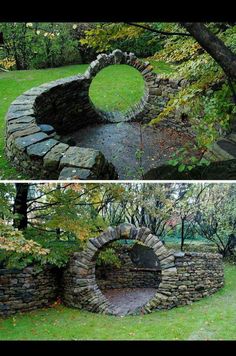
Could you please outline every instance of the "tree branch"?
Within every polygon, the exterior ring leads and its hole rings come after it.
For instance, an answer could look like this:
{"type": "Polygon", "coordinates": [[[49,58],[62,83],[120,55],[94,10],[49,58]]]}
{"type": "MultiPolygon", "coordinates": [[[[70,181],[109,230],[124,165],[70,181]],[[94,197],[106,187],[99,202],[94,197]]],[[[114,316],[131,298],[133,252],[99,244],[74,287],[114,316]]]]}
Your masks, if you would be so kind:
{"type": "Polygon", "coordinates": [[[134,23],[125,22],[125,24],[129,24],[128,25],[137,27],[142,28],[151,32],[152,32],[164,35],[171,36],[175,35],[180,36],[187,36],[191,37],[192,35],[190,33],[180,32],[170,32],[162,31],[151,28],[151,27],[138,24],[134,23]]]}

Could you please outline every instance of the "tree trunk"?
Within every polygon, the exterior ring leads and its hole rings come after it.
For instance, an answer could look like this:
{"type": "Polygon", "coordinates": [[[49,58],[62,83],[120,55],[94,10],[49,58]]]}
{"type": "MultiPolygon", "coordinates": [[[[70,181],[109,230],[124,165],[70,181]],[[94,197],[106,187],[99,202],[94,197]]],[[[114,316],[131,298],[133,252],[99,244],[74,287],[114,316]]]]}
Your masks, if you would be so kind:
{"type": "Polygon", "coordinates": [[[184,243],[184,236],[185,222],[185,218],[182,218],[181,221],[181,251],[183,251],[184,243]]]}
{"type": "Polygon", "coordinates": [[[195,39],[201,46],[221,67],[228,76],[236,80],[236,55],[225,45],[223,41],[216,36],[202,23],[182,23],[180,24],[188,30],[188,31],[195,39]]]}
{"type": "Polygon", "coordinates": [[[23,230],[28,227],[26,226],[28,225],[27,206],[28,187],[28,183],[16,183],[16,195],[13,208],[13,212],[15,215],[13,225],[14,227],[20,229],[18,230],[23,230]]]}

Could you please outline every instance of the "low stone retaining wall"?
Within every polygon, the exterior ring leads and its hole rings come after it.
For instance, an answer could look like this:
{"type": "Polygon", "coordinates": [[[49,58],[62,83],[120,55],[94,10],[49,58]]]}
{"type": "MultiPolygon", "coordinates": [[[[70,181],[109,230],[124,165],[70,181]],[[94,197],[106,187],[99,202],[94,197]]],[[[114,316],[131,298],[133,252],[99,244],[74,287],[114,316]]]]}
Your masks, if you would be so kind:
{"type": "Polygon", "coordinates": [[[168,251],[159,239],[151,233],[150,229],[144,228],[137,228],[129,224],[123,224],[115,228],[110,228],[97,238],[89,239],[86,250],[81,253],[76,253],[72,256],[67,268],[65,269],[63,277],[63,288],[62,297],[65,304],[71,306],[78,308],[83,308],[93,312],[98,312],[108,314],[118,315],[117,308],[106,299],[98,285],[95,275],[96,259],[100,249],[112,242],[123,238],[127,239],[136,240],[144,245],[153,249],[160,262],[161,273],[159,277],[161,279],[161,283],[157,285],[157,292],[151,300],[134,313],[139,312],[148,313],[156,309],[169,309],[181,305],[188,304],[201,298],[210,295],[220,289],[224,284],[224,276],[222,258],[219,254],[205,253],[179,253],[172,251],[168,251]]]}
{"type": "MultiPolygon", "coordinates": [[[[60,141],[60,135],[74,131],[91,124],[108,122],[131,121],[148,122],[160,113],[172,94],[179,90],[185,84],[183,80],[175,80],[162,78],[152,72],[152,68],[148,62],[142,62],[132,53],[124,53],[118,49],[109,54],[101,54],[90,65],[84,75],[78,75],[44,84],[29,90],[21,95],[12,103],[6,116],[6,142],[5,153],[10,162],[20,171],[35,179],[117,179],[117,174],[113,165],[107,161],[102,153],[94,149],[71,146],[60,141]],[[93,79],[100,70],[112,64],[126,64],[138,69],[145,82],[145,90],[144,95],[140,102],[125,113],[122,117],[116,113],[102,111],[94,106],[89,97],[89,88],[93,79]]],[[[186,126],[179,121],[162,121],[163,126],[173,126],[177,129],[183,130],[186,126]]]]}
{"type": "Polygon", "coordinates": [[[55,269],[49,267],[45,268],[40,272],[31,267],[27,267],[22,270],[10,269],[0,269],[0,316],[7,316],[20,311],[28,311],[47,306],[51,304],[56,299],[58,291],[58,285],[57,274],[55,269]]]}

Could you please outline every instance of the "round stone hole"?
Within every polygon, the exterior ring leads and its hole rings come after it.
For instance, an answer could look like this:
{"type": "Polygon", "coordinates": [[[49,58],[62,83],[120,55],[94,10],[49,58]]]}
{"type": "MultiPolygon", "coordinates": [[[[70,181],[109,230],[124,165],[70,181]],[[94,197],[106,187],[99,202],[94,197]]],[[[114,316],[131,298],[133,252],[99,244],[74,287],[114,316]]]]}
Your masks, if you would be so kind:
{"type": "Polygon", "coordinates": [[[153,250],[139,242],[130,240],[119,240],[106,245],[99,253],[96,262],[95,274],[97,286],[105,297],[115,308],[118,315],[139,314],[142,307],[152,299],[156,293],[161,280],[161,269],[159,261],[153,250]]]}
{"type": "Polygon", "coordinates": [[[131,109],[135,110],[143,97],[145,93],[145,83],[143,77],[137,69],[125,64],[116,64],[114,65],[110,65],[99,71],[92,81],[89,90],[89,96],[96,110],[103,114],[103,116],[106,111],[108,120],[112,121],[120,121],[125,120],[126,115],[131,109]]]}

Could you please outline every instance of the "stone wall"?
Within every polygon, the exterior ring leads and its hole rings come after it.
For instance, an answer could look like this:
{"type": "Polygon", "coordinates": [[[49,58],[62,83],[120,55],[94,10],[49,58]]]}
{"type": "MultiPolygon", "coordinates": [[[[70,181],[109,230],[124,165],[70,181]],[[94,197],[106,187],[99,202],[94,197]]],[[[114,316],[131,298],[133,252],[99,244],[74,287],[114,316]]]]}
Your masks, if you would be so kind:
{"type": "MultiPolygon", "coordinates": [[[[90,64],[84,75],[78,75],[50,82],[31,89],[21,95],[12,103],[6,116],[6,138],[5,153],[12,165],[32,179],[117,179],[118,176],[113,165],[109,163],[101,152],[90,148],[76,147],[61,141],[60,134],[65,134],[85,126],[99,123],[127,121],[137,121],[145,124],[158,116],[172,96],[189,83],[183,78],[177,79],[165,78],[153,72],[150,63],[141,61],[132,53],[127,53],[115,49],[111,54],[99,54],[97,59],[90,64]],[[89,88],[93,79],[100,70],[112,64],[127,64],[138,70],[144,79],[145,89],[142,99],[125,113],[103,111],[93,105],[89,97],[89,88]]],[[[213,169],[202,167],[196,169],[200,171],[199,175],[207,176],[206,169],[215,178],[221,178],[220,173],[214,171],[214,163],[224,163],[228,167],[227,161],[236,161],[236,127],[235,122],[230,133],[221,138],[205,153],[203,157],[213,163],[213,169]]],[[[178,131],[185,132],[195,136],[191,126],[186,119],[185,113],[180,108],[170,113],[167,119],[159,121],[158,126],[171,127],[178,131]]],[[[236,177],[235,166],[229,174],[225,174],[225,178],[232,179],[236,177]]],[[[173,173],[171,179],[175,178],[178,173],[168,166],[168,170],[173,173]]],[[[163,179],[158,177],[158,172],[151,172],[155,177],[150,179],[163,179]]],[[[193,171],[189,173],[194,175],[193,180],[199,177],[193,171]]]]}
{"type": "Polygon", "coordinates": [[[39,272],[32,267],[27,267],[22,270],[12,269],[0,269],[0,316],[7,316],[20,311],[28,311],[47,306],[56,300],[58,289],[58,282],[56,270],[47,266],[43,271],[39,272]]]}
{"type": "Polygon", "coordinates": [[[160,270],[148,268],[138,268],[131,260],[128,247],[124,247],[118,251],[121,264],[119,267],[113,266],[96,266],[96,280],[98,287],[102,290],[106,289],[127,288],[157,288],[161,280],[160,277],[160,270]]]}
{"type": "Polygon", "coordinates": [[[169,309],[174,307],[191,303],[214,293],[224,286],[224,273],[222,260],[222,256],[218,254],[208,253],[199,253],[189,252],[185,253],[179,252],[175,252],[175,265],[177,270],[176,274],[169,275],[167,272],[162,275],[162,281],[159,285],[158,291],[152,300],[143,307],[146,312],[157,309],[169,309]]]}
{"type": "Polygon", "coordinates": [[[222,258],[219,254],[205,253],[189,253],[176,252],[166,249],[158,238],[152,234],[150,230],[146,228],[137,228],[130,224],[122,224],[116,228],[110,228],[97,238],[89,239],[86,250],[81,253],[75,253],[72,257],[63,275],[63,288],[62,297],[65,304],[71,306],[78,308],[83,308],[93,312],[98,312],[108,314],[118,315],[117,307],[109,302],[102,293],[95,277],[96,258],[100,249],[112,242],[122,238],[140,241],[146,246],[152,248],[160,262],[161,274],[158,276],[162,282],[158,285],[157,292],[151,300],[140,308],[139,312],[147,313],[157,309],[169,309],[181,305],[188,304],[201,298],[210,295],[220,289],[224,284],[224,276],[222,258]]]}
{"type": "Polygon", "coordinates": [[[87,79],[83,76],[76,76],[59,80],[50,83],[44,84],[36,88],[31,89],[23,94],[14,101],[10,107],[6,119],[6,142],[5,153],[7,157],[17,169],[32,178],[37,179],[58,179],[60,175],[60,179],[116,179],[117,175],[112,164],[106,161],[102,153],[94,149],[79,147],[74,147],[60,141],[60,137],[58,133],[78,128],[95,121],[94,116],[90,115],[89,110],[85,110],[85,99],[83,95],[85,88],[88,84],[87,79]]]}
{"type": "MultiPolygon", "coordinates": [[[[110,54],[101,54],[90,65],[84,75],[78,75],[54,81],[29,90],[21,95],[12,103],[6,116],[6,140],[5,153],[12,165],[31,178],[38,179],[117,179],[117,174],[113,165],[109,163],[101,152],[90,148],[76,147],[61,141],[60,135],[78,130],[82,127],[97,123],[127,121],[138,121],[144,123],[148,122],[160,113],[172,94],[179,90],[184,84],[183,80],[174,80],[161,78],[153,72],[149,62],[142,62],[132,53],[124,53],[119,50],[115,50],[110,54]],[[127,64],[138,70],[145,81],[145,91],[141,101],[131,108],[123,115],[116,112],[104,112],[95,107],[89,97],[89,88],[93,79],[100,70],[112,64],[127,64]]],[[[164,120],[161,125],[174,127],[182,131],[186,126],[177,120],[164,120]]]]}
{"type": "MultiPolygon", "coordinates": [[[[224,273],[221,255],[210,253],[176,252],[166,249],[162,242],[145,227],[137,228],[130,224],[122,224],[114,228],[110,228],[98,237],[89,239],[85,251],[72,254],[68,265],[62,271],[48,266],[40,271],[31,266],[20,270],[0,269],[0,316],[7,316],[20,311],[27,311],[48,306],[60,296],[65,305],[77,308],[83,308],[89,311],[115,315],[119,315],[119,308],[111,303],[102,293],[103,288],[117,287],[140,288],[148,287],[157,288],[153,298],[133,312],[136,313],[149,313],[153,310],[162,309],[167,309],[191,303],[214,293],[224,285],[224,273]],[[139,241],[145,246],[153,249],[160,262],[160,271],[151,273],[144,271],[133,271],[133,266],[129,271],[130,262],[126,256],[120,273],[117,269],[107,270],[108,284],[96,278],[96,262],[99,251],[110,243],[120,239],[127,239],[139,241]]],[[[101,276],[102,270],[98,268],[97,277],[101,276]]]]}

